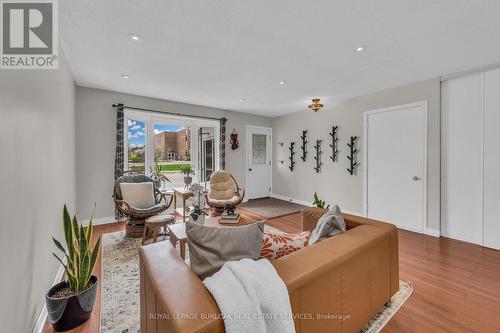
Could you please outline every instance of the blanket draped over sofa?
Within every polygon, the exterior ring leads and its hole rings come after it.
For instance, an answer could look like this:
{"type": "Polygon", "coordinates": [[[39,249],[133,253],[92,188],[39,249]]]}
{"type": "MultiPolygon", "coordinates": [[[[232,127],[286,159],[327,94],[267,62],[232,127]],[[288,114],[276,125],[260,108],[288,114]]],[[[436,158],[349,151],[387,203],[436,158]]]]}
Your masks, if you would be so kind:
{"type": "Polygon", "coordinates": [[[225,263],[221,270],[210,277],[206,278],[203,282],[216,301],[224,319],[225,331],[229,333],[253,333],[257,332],[266,333],[295,333],[289,296],[286,286],[279,276],[271,263],[266,258],[256,261],[249,259],[242,260],[225,263]]]}

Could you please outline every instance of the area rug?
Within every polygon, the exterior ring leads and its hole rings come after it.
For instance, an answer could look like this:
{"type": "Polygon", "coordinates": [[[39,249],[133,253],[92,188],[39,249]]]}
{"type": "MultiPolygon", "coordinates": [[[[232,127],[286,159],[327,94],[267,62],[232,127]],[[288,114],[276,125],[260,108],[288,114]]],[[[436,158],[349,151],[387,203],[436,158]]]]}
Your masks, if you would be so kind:
{"type": "MultiPolygon", "coordinates": [[[[125,231],[102,235],[102,263],[101,298],[100,333],[139,333],[140,329],[139,260],[139,249],[142,240],[125,237],[125,231]]],[[[413,291],[412,283],[400,281],[400,291],[393,296],[391,306],[382,308],[363,329],[361,333],[378,333],[388,322],[410,296],[413,291]]],[[[276,229],[266,225],[266,232],[270,229],[276,229]]],[[[189,258],[188,248],[186,248],[186,258],[189,258]]]]}
{"type": "Polygon", "coordinates": [[[263,217],[269,219],[292,214],[294,213],[301,212],[306,206],[292,202],[287,201],[274,198],[264,198],[260,199],[251,199],[246,202],[240,204],[239,207],[240,208],[255,214],[263,217]]]}

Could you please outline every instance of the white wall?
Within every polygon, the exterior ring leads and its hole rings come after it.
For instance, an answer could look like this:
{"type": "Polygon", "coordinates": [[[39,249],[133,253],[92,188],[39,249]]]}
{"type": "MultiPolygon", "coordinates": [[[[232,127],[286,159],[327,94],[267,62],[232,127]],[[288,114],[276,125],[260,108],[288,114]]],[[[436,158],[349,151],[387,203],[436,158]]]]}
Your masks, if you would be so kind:
{"type": "Polygon", "coordinates": [[[440,148],[440,85],[439,78],[428,80],[348,100],[335,107],[326,105],[325,109],[316,113],[307,110],[278,117],[273,119],[274,141],[274,155],[273,192],[280,195],[310,202],[315,191],[327,202],[338,204],[343,210],[355,213],[362,213],[363,112],[380,108],[422,101],[428,101],[428,228],[439,229],[440,210],[439,206],[440,148]],[[358,159],[359,165],[356,175],[352,176],[347,172],[348,163],[347,156],[348,150],[346,145],[350,136],[358,136],[358,159]],[[339,161],[334,163],[327,157],[331,154],[329,133],[333,125],[339,126],[338,131],[340,155],[339,161]],[[313,149],[316,139],[323,139],[322,172],[317,174],[314,169],[313,149]],[[291,141],[296,141],[296,163],[294,172],[290,172],[288,165],[288,146],[291,141]],[[305,164],[300,158],[301,154],[300,147],[302,130],[308,130],[308,155],[305,164]],[[279,146],[278,142],[285,142],[284,147],[279,146]],[[285,160],[284,165],[280,164],[278,160],[285,160]]]}
{"type": "Polygon", "coordinates": [[[223,110],[144,97],[103,90],[81,87],[76,87],[76,165],[78,194],[77,199],[77,208],[80,216],[85,217],[90,213],[95,201],[97,205],[94,217],[99,218],[114,216],[114,206],[111,198],[114,175],[115,136],[116,118],[116,112],[112,107],[112,103],[122,103],[127,105],[186,114],[227,118],[226,129],[226,169],[234,175],[240,185],[244,187],[245,179],[245,125],[271,126],[271,118],[223,110]],[[230,148],[229,140],[234,127],[239,135],[240,148],[234,151],[230,148]]]}
{"type": "Polygon", "coordinates": [[[66,202],[72,212],[75,208],[75,148],[74,99],[75,87],[71,74],[61,50],[58,70],[0,70],[0,117],[2,125],[0,132],[1,155],[0,172],[0,209],[1,213],[0,234],[1,253],[0,258],[0,288],[1,292],[0,317],[3,332],[30,332],[43,305],[45,292],[51,287],[59,266],[52,254],[53,247],[51,236],[62,239],[62,224],[61,219],[63,206],[66,202]]]}

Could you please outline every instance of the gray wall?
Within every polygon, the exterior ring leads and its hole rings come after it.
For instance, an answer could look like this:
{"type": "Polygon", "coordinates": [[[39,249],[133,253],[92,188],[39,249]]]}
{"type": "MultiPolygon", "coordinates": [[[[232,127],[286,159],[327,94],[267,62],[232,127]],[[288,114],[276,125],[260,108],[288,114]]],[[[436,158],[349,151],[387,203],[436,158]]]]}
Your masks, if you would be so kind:
{"type": "Polygon", "coordinates": [[[62,229],[61,218],[63,205],[67,203],[72,212],[75,208],[75,141],[74,100],[75,86],[69,69],[60,50],[59,70],[0,70],[0,117],[2,125],[0,132],[0,142],[2,147],[0,169],[0,209],[2,213],[0,227],[0,242],[2,246],[0,284],[1,295],[0,312],[0,321],[2,325],[2,332],[30,332],[35,324],[38,315],[43,306],[45,292],[51,287],[59,266],[52,254],[53,247],[51,236],[62,239],[62,229]]]}
{"type": "Polygon", "coordinates": [[[347,151],[346,143],[350,136],[358,136],[358,160],[363,164],[363,112],[380,108],[422,101],[428,101],[428,228],[439,229],[440,214],[439,209],[440,187],[440,85],[439,78],[428,80],[348,100],[336,107],[330,107],[326,106],[325,110],[316,113],[309,111],[304,111],[278,117],[273,119],[274,141],[274,158],[273,189],[274,193],[296,199],[310,202],[315,191],[328,202],[337,204],[346,211],[362,213],[362,164],[358,169],[357,175],[351,176],[347,173],[348,161],[346,157],[347,151]],[[339,125],[339,133],[340,161],[333,164],[329,159],[329,133],[333,124],[339,125]],[[323,139],[323,164],[322,172],[318,175],[313,169],[314,163],[312,147],[316,139],[323,139]],[[309,155],[305,164],[300,159],[300,134],[307,129],[309,137],[309,155]],[[292,174],[288,168],[288,145],[290,141],[295,141],[297,147],[296,168],[292,174]],[[278,142],[285,142],[285,147],[278,146],[278,142]],[[284,160],[286,164],[279,164],[279,160],[284,160]]]}
{"type": "Polygon", "coordinates": [[[114,213],[114,206],[111,198],[114,174],[115,132],[116,120],[116,113],[112,107],[112,103],[121,103],[128,105],[193,115],[201,115],[227,118],[226,155],[226,169],[234,175],[240,185],[244,186],[245,180],[245,125],[271,126],[271,119],[266,117],[174,102],[96,89],[81,87],[76,87],[76,165],[78,194],[77,201],[77,206],[80,217],[88,216],[95,201],[97,205],[94,218],[111,217],[114,213]],[[229,135],[234,127],[239,135],[240,148],[234,151],[229,147],[229,135]]]}

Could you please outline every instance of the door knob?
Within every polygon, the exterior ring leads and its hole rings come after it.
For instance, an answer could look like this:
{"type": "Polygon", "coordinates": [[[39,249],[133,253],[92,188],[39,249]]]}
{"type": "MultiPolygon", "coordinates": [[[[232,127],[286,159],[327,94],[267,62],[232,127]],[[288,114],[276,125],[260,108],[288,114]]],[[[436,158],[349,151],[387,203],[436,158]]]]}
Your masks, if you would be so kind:
{"type": "Polygon", "coordinates": [[[417,181],[421,179],[417,176],[415,176],[411,179],[413,179],[413,181],[417,181]]]}
{"type": "Polygon", "coordinates": [[[252,171],[252,168],[249,168],[248,171],[252,171]]]}

